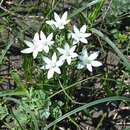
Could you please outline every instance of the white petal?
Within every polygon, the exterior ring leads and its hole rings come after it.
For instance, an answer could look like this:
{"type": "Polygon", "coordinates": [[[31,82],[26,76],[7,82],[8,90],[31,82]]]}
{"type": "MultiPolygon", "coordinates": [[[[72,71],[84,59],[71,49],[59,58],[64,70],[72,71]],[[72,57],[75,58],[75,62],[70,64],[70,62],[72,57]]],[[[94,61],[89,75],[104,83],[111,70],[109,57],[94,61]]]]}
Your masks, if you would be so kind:
{"type": "Polygon", "coordinates": [[[47,54],[49,51],[49,47],[46,45],[45,46],[44,44],[43,49],[47,54]]]}
{"type": "Polygon", "coordinates": [[[57,28],[61,29],[59,30],[64,29],[64,25],[61,26],[57,25],[57,28]]]}
{"type": "Polygon", "coordinates": [[[54,20],[49,20],[45,22],[48,24],[53,28],[54,28],[55,22],[54,20]]]}
{"type": "Polygon", "coordinates": [[[39,43],[39,36],[38,32],[36,33],[35,34],[33,40],[33,41],[37,43],[38,41],[39,43]]]}
{"type": "Polygon", "coordinates": [[[88,43],[87,39],[83,38],[80,38],[80,41],[83,43],[88,43]]]}
{"type": "Polygon", "coordinates": [[[71,32],[70,34],[74,40],[76,37],[75,33],[71,32]]]}
{"type": "Polygon", "coordinates": [[[54,20],[50,20],[46,21],[47,24],[52,25],[54,24],[54,20]]]}
{"type": "Polygon", "coordinates": [[[64,24],[68,24],[70,21],[71,20],[66,20],[64,23],[64,24]]]}
{"type": "Polygon", "coordinates": [[[22,49],[21,53],[32,53],[33,52],[33,48],[27,48],[23,50],[22,49]]]}
{"type": "Polygon", "coordinates": [[[52,68],[48,71],[47,78],[49,79],[53,77],[54,73],[54,69],[52,68]]]}
{"type": "Polygon", "coordinates": [[[74,58],[78,56],[78,54],[77,53],[73,53],[71,56],[73,57],[71,58],[74,58]]]}
{"type": "Polygon", "coordinates": [[[43,57],[43,60],[46,62],[44,63],[51,64],[51,60],[47,57],[43,57]]]}
{"type": "Polygon", "coordinates": [[[85,33],[86,31],[87,26],[85,25],[84,25],[80,28],[80,32],[85,33]]]}
{"type": "Polygon", "coordinates": [[[83,48],[82,51],[82,55],[88,57],[88,53],[86,48],[83,48]]]}
{"type": "Polygon", "coordinates": [[[89,60],[94,60],[98,57],[99,53],[100,52],[95,52],[93,53],[89,56],[89,60]]]}
{"type": "Polygon", "coordinates": [[[84,68],[84,65],[80,63],[77,65],[77,69],[81,69],[84,68]]]}
{"type": "Polygon", "coordinates": [[[65,43],[64,48],[67,52],[70,48],[69,44],[67,43],[65,43]]]}
{"type": "Polygon", "coordinates": [[[47,44],[50,46],[54,44],[54,41],[51,41],[47,44]]]}
{"type": "Polygon", "coordinates": [[[53,37],[53,33],[49,34],[49,36],[47,37],[47,41],[50,42],[51,41],[53,37]]]}
{"type": "Polygon", "coordinates": [[[83,61],[83,57],[84,56],[80,55],[78,57],[79,60],[83,61]]]}
{"type": "Polygon", "coordinates": [[[54,68],[56,69],[54,69],[56,73],[61,74],[60,68],[56,67],[54,68]]]}
{"type": "Polygon", "coordinates": [[[75,51],[76,47],[77,46],[73,46],[72,48],[71,46],[70,52],[73,53],[75,51]]]}
{"type": "Polygon", "coordinates": [[[61,59],[57,61],[56,66],[60,67],[62,64],[63,66],[64,60],[61,60],[61,59]]]}
{"type": "Polygon", "coordinates": [[[87,68],[91,73],[92,71],[92,65],[91,64],[87,64],[87,68]]]}
{"type": "Polygon", "coordinates": [[[57,58],[56,53],[54,53],[52,57],[52,61],[55,62],[56,62],[57,58]]]}
{"type": "Polygon", "coordinates": [[[57,13],[54,13],[54,17],[55,21],[59,22],[60,20],[61,22],[61,19],[57,13]]]}
{"type": "Polygon", "coordinates": [[[67,59],[66,59],[68,64],[70,65],[71,63],[71,57],[67,57],[67,59]]]}
{"type": "Polygon", "coordinates": [[[46,69],[44,64],[41,68],[42,69],[46,69]]]}
{"type": "Polygon", "coordinates": [[[51,64],[46,64],[45,67],[45,69],[50,69],[51,68],[51,64]]]}
{"type": "Polygon", "coordinates": [[[80,33],[78,28],[74,25],[73,28],[75,33],[78,34],[80,33]]]}
{"type": "Polygon", "coordinates": [[[60,54],[64,54],[65,52],[65,50],[61,48],[57,48],[57,50],[58,50],[60,54]]]}
{"type": "Polygon", "coordinates": [[[60,56],[59,60],[60,59],[62,61],[63,61],[67,58],[65,57],[67,56],[64,55],[60,56]]]}
{"type": "Polygon", "coordinates": [[[35,49],[39,52],[43,51],[43,47],[44,47],[42,42],[39,42],[38,46],[37,44],[37,49],[35,46],[35,49]]]}
{"type": "Polygon", "coordinates": [[[62,22],[66,21],[68,13],[67,10],[62,16],[61,18],[62,22]]]}
{"type": "Polygon", "coordinates": [[[97,67],[101,66],[103,64],[101,62],[97,61],[93,61],[91,62],[92,66],[97,67]]]}
{"type": "Polygon", "coordinates": [[[75,43],[78,43],[80,39],[79,38],[76,33],[71,33],[72,38],[73,38],[75,43]]]}
{"type": "Polygon", "coordinates": [[[65,21],[67,18],[68,13],[69,12],[65,11],[61,18],[62,19],[65,21]]]}
{"type": "Polygon", "coordinates": [[[91,36],[91,33],[82,33],[80,34],[82,38],[83,36],[84,38],[87,37],[91,36]]]}
{"type": "Polygon", "coordinates": [[[24,40],[25,43],[28,47],[33,48],[34,46],[34,44],[32,42],[24,40]]]}
{"type": "Polygon", "coordinates": [[[34,50],[33,53],[33,58],[35,59],[37,57],[38,53],[38,51],[34,50]]]}
{"type": "Polygon", "coordinates": [[[74,40],[73,43],[73,45],[77,44],[79,41],[74,40]]]}
{"type": "Polygon", "coordinates": [[[41,30],[40,35],[41,40],[46,41],[46,36],[45,35],[41,30]]]}

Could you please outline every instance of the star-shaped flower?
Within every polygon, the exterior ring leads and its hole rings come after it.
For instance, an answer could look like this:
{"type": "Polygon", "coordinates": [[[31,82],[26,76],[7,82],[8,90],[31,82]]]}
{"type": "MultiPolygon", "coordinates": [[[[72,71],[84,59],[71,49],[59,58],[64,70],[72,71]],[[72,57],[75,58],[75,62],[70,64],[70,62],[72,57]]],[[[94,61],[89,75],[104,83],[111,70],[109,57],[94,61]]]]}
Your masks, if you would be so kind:
{"type": "Polygon", "coordinates": [[[74,52],[76,48],[76,46],[70,47],[68,43],[67,42],[64,46],[64,49],[60,48],[57,48],[60,54],[61,54],[60,59],[64,61],[65,59],[70,66],[71,60],[71,59],[77,57],[78,55],[78,54],[74,52]]]}
{"type": "Polygon", "coordinates": [[[39,51],[40,52],[41,52],[43,47],[42,42],[39,38],[39,36],[38,32],[36,33],[35,34],[33,39],[32,42],[24,40],[25,44],[30,48],[27,48],[21,51],[21,53],[28,53],[26,54],[30,53],[33,53],[33,56],[34,60],[37,56],[39,51]]]}
{"type": "Polygon", "coordinates": [[[44,57],[43,60],[44,60],[46,64],[41,67],[41,69],[48,69],[47,79],[48,78],[49,79],[53,77],[54,73],[55,72],[59,74],[61,74],[61,71],[59,67],[63,64],[63,61],[62,60],[58,60],[57,62],[57,57],[55,52],[52,57],[52,59],[47,58],[49,57],[44,57]]]}
{"type": "Polygon", "coordinates": [[[80,61],[77,67],[79,69],[81,69],[85,67],[91,72],[92,72],[92,65],[94,67],[98,67],[102,65],[102,63],[96,60],[94,60],[98,57],[99,53],[100,52],[95,52],[89,55],[91,56],[88,56],[88,54],[87,49],[83,49],[80,56],[79,57],[80,61]]]}
{"type": "Polygon", "coordinates": [[[62,15],[61,19],[60,16],[56,13],[54,13],[54,20],[50,20],[45,22],[50,25],[50,27],[51,25],[53,29],[54,27],[60,29],[64,29],[64,26],[70,22],[70,20],[67,20],[68,11],[67,13],[67,11],[62,15]]]}
{"type": "Polygon", "coordinates": [[[72,37],[74,40],[73,44],[77,44],[78,42],[87,43],[88,43],[87,39],[85,39],[91,35],[91,33],[85,33],[87,28],[86,25],[83,25],[79,30],[75,25],[73,26],[74,32],[71,33],[72,37]]]}
{"type": "Polygon", "coordinates": [[[49,46],[51,46],[54,42],[53,40],[52,42],[53,34],[54,33],[49,34],[47,38],[44,33],[41,31],[40,33],[42,44],[43,42],[42,46],[43,44],[42,48],[47,54],[49,51],[49,46]]]}
{"type": "Polygon", "coordinates": [[[45,35],[41,30],[40,34],[40,36],[38,32],[36,33],[35,34],[33,39],[32,42],[24,40],[25,44],[30,48],[27,48],[21,51],[21,53],[28,53],[26,54],[31,53],[33,53],[33,58],[35,59],[37,57],[38,53],[42,51],[43,49],[47,54],[49,51],[49,46],[51,46],[54,42],[55,41],[51,41],[53,36],[52,32],[46,39],[46,36],[45,35]]]}

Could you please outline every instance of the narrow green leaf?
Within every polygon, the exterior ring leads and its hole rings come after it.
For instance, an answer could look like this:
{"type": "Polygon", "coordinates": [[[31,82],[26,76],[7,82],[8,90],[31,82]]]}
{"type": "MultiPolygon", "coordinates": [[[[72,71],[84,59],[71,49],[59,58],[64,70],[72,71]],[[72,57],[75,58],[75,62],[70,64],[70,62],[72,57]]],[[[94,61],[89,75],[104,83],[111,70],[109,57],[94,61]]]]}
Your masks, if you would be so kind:
{"type": "Polygon", "coordinates": [[[23,96],[27,95],[28,91],[27,92],[26,86],[25,86],[20,78],[20,77],[17,72],[16,70],[12,70],[11,72],[11,76],[15,82],[17,86],[17,88],[13,90],[6,90],[0,91],[0,97],[13,96],[23,96]]]}
{"type": "Polygon", "coordinates": [[[125,130],[130,130],[130,128],[124,128],[126,129],[122,129],[125,130]]]}
{"type": "Polygon", "coordinates": [[[75,9],[71,14],[69,17],[69,18],[73,17],[78,14],[85,10],[85,9],[94,5],[98,3],[99,2],[101,1],[99,0],[93,0],[93,1],[85,5],[85,6],[78,9],[75,9]]]}
{"type": "Polygon", "coordinates": [[[0,56],[0,64],[2,64],[4,58],[7,52],[13,43],[11,41],[2,52],[2,54],[0,56]]]}
{"type": "Polygon", "coordinates": [[[94,23],[101,9],[104,4],[105,0],[100,0],[100,1],[96,6],[94,10],[92,10],[88,17],[88,18],[91,23],[92,25],[93,23],[93,21],[94,23]]]}
{"type": "Polygon", "coordinates": [[[13,96],[26,96],[27,94],[27,90],[22,88],[21,89],[19,88],[20,89],[10,90],[0,91],[0,97],[13,96]]]}
{"type": "Polygon", "coordinates": [[[16,70],[13,70],[9,73],[11,73],[11,76],[15,82],[18,88],[19,87],[25,87],[25,86],[20,78],[20,77],[17,72],[16,70]]]}
{"type": "Polygon", "coordinates": [[[118,101],[122,101],[120,100],[125,101],[130,101],[130,98],[118,96],[113,96],[115,97],[109,97],[101,99],[88,103],[86,103],[86,104],[75,109],[67,113],[59,118],[55,120],[44,128],[44,130],[47,130],[54,125],[66,118],[76,113],[81,111],[90,107],[92,107],[99,104],[107,102],[118,101]]]}
{"type": "Polygon", "coordinates": [[[110,39],[108,39],[110,38],[105,35],[100,31],[94,28],[92,28],[91,31],[96,34],[109,44],[117,54],[121,59],[123,61],[123,65],[126,66],[126,67],[129,71],[130,73],[130,64],[126,58],[123,54],[116,46],[110,39]]]}
{"type": "Polygon", "coordinates": [[[32,56],[28,56],[24,55],[23,58],[23,66],[25,79],[27,82],[31,82],[32,80],[32,72],[33,60],[32,56]]]}

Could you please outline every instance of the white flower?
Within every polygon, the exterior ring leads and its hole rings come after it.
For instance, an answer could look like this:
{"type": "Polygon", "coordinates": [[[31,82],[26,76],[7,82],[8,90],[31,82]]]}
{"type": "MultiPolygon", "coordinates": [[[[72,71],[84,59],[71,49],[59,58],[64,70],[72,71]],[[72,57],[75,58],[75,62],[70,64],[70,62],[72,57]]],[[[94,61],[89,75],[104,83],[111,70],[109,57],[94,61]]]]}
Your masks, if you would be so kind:
{"type": "Polygon", "coordinates": [[[64,26],[70,22],[70,20],[67,20],[68,11],[67,13],[67,11],[62,15],[61,19],[60,16],[56,13],[54,13],[54,20],[50,20],[45,22],[50,25],[50,27],[51,25],[53,29],[54,27],[54,26],[59,29],[64,29],[64,26]]]}
{"type": "Polygon", "coordinates": [[[59,67],[63,64],[62,60],[58,60],[57,62],[57,57],[55,52],[52,57],[52,59],[47,58],[49,57],[44,57],[43,60],[45,61],[46,65],[44,65],[40,68],[43,69],[48,69],[47,79],[48,78],[49,79],[53,77],[54,73],[55,72],[59,74],[61,74],[60,68],[59,67]]]}
{"type": "Polygon", "coordinates": [[[21,53],[33,53],[33,58],[35,59],[37,56],[39,51],[40,53],[42,50],[42,43],[40,39],[39,40],[39,36],[38,32],[36,33],[35,34],[33,39],[32,42],[24,40],[25,44],[30,48],[27,48],[21,51],[21,53]]]}
{"type": "Polygon", "coordinates": [[[85,39],[91,35],[91,33],[85,33],[87,28],[86,25],[83,25],[79,30],[74,24],[73,28],[74,30],[74,34],[73,32],[71,33],[72,37],[74,40],[73,44],[77,44],[78,42],[87,43],[88,43],[87,39],[85,39]]]}
{"type": "Polygon", "coordinates": [[[33,58],[35,59],[37,57],[38,53],[42,51],[43,49],[47,54],[49,50],[49,46],[51,46],[54,42],[55,41],[51,41],[53,36],[52,32],[46,39],[46,36],[45,35],[41,30],[40,34],[40,36],[38,32],[36,33],[35,34],[33,39],[32,42],[24,40],[26,41],[24,41],[25,43],[29,48],[27,48],[21,51],[21,53],[33,53],[33,58]]]}
{"type": "Polygon", "coordinates": [[[42,44],[42,48],[47,54],[49,51],[49,46],[51,46],[54,42],[53,40],[52,42],[53,34],[54,33],[49,34],[47,38],[44,33],[41,31],[40,34],[40,36],[42,44]]]}
{"type": "Polygon", "coordinates": [[[80,62],[77,67],[79,69],[83,69],[81,68],[87,67],[87,68],[91,73],[92,71],[92,65],[94,67],[98,67],[102,65],[102,63],[96,60],[94,60],[98,57],[99,53],[100,52],[95,52],[89,55],[91,56],[88,56],[88,54],[87,49],[83,49],[80,56],[79,55],[80,62]]]}
{"type": "Polygon", "coordinates": [[[71,63],[71,59],[77,57],[78,55],[78,54],[74,52],[76,48],[76,46],[74,46],[70,48],[70,47],[67,43],[64,45],[64,49],[61,48],[57,48],[60,53],[61,54],[63,55],[59,58],[64,61],[65,59],[69,65],[71,63]]]}

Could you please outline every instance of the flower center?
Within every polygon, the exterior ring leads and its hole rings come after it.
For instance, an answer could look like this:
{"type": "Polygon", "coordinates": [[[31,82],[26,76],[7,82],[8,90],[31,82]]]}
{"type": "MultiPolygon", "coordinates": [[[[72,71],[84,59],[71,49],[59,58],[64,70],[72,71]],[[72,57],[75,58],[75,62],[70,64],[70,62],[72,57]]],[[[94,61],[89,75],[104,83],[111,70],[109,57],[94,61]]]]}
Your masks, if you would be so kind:
{"type": "Polygon", "coordinates": [[[65,53],[66,56],[70,56],[70,51],[68,50],[66,50],[66,55],[65,53]]]}
{"type": "Polygon", "coordinates": [[[91,60],[87,57],[84,57],[83,59],[83,63],[87,64],[91,64],[91,60]]]}
{"type": "Polygon", "coordinates": [[[56,62],[52,62],[51,67],[54,68],[56,67],[56,62]]]}
{"type": "Polygon", "coordinates": [[[86,58],[86,63],[89,64],[91,64],[91,60],[87,59],[86,58]]]}
{"type": "Polygon", "coordinates": [[[59,28],[60,27],[64,26],[64,23],[60,21],[58,23],[59,28]]]}
{"type": "Polygon", "coordinates": [[[34,46],[34,50],[38,50],[39,46],[38,48],[38,45],[35,44],[34,46]]]}

